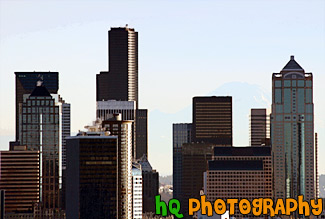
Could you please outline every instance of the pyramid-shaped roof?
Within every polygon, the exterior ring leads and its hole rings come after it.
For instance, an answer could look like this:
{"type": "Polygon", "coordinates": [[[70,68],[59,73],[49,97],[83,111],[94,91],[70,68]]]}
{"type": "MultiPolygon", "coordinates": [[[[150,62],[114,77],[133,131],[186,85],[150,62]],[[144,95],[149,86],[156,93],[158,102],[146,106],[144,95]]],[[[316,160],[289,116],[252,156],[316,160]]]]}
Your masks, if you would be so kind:
{"type": "Polygon", "coordinates": [[[294,60],[294,56],[291,56],[290,60],[285,66],[283,69],[284,70],[291,70],[295,69],[296,70],[298,69],[303,70],[303,68],[294,60]]]}
{"type": "Polygon", "coordinates": [[[51,95],[47,89],[46,87],[42,86],[36,86],[34,90],[32,92],[30,96],[51,96],[51,95]]]}

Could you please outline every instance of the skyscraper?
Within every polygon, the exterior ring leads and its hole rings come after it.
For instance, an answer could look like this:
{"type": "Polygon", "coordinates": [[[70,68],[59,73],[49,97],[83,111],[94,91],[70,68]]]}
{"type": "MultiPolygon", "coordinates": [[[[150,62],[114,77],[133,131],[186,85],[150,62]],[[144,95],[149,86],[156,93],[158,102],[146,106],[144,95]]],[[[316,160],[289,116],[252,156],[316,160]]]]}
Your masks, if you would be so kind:
{"type": "Polygon", "coordinates": [[[137,163],[133,163],[132,166],[132,185],[133,183],[132,190],[132,197],[133,209],[133,213],[132,218],[135,219],[140,219],[142,218],[143,204],[143,200],[142,202],[143,196],[142,198],[143,190],[143,183],[142,176],[141,165],[137,163]]]}
{"type": "Polygon", "coordinates": [[[185,218],[193,218],[188,216],[188,200],[191,198],[200,198],[200,192],[203,188],[203,174],[208,168],[208,161],[212,159],[213,153],[214,144],[206,143],[188,143],[182,145],[181,152],[181,156],[182,162],[181,171],[182,175],[181,180],[181,194],[179,194],[179,199],[181,203],[182,208],[181,209],[181,213],[183,213],[185,218]]]}
{"type": "Polygon", "coordinates": [[[194,97],[193,100],[193,138],[193,142],[200,142],[211,143],[221,145],[225,145],[232,146],[232,97],[229,96],[225,97],[220,97],[212,96],[210,97],[194,97]]]}
{"type": "Polygon", "coordinates": [[[191,142],[192,124],[190,123],[181,123],[177,124],[173,124],[173,198],[174,198],[178,199],[182,193],[181,190],[182,168],[182,156],[181,152],[182,146],[185,143],[189,143],[191,142]]]}
{"type": "Polygon", "coordinates": [[[268,115],[267,117],[266,109],[251,109],[250,118],[250,145],[253,146],[261,146],[266,140],[266,138],[269,138],[268,134],[269,130],[268,115]]]}
{"type": "Polygon", "coordinates": [[[97,110],[97,118],[104,120],[107,113],[122,113],[122,120],[134,120],[133,139],[133,154],[134,158],[139,159],[144,154],[148,155],[148,138],[147,136],[148,110],[144,109],[139,109],[138,92],[138,33],[133,28],[129,28],[126,24],[126,27],[111,28],[109,32],[109,56],[108,63],[109,71],[103,71],[96,75],[96,88],[97,110]],[[135,106],[133,109],[133,104],[130,103],[135,102],[135,106]],[[134,114],[129,110],[134,110],[134,114]]]}
{"type": "Polygon", "coordinates": [[[109,71],[98,74],[96,78],[97,88],[97,101],[107,100],[111,100],[136,101],[138,107],[138,34],[133,28],[125,27],[112,28],[109,32],[109,71]]]}
{"type": "Polygon", "coordinates": [[[143,190],[142,188],[143,195],[142,193],[143,209],[143,213],[154,212],[155,212],[155,196],[159,194],[159,173],[155,170],[153,169],[146,156],[147,155],[143,155],[137,162],[141,165],[142,174],[143,190]]]}
{"type": "Polygon", "coordinates": [[[46,87],[42,86],[41,81],[38,84],[30,95],[26,94],[24,95],[24,99],[19,110],[20,113],[19,118],[19,128],[20,136],[19,138],[22,145],[26,145],[28,150],[40,151],[41,155],[41,183],[40,187],[41,189],[40,200],[42,203],[42,208],[47,209],[52,209],[59,208],[59,155],[60,139],[59,124],[60,126],[59,117],[59,107],[55,98],[52,97],[46,87]]]}
{"type": "Polygon", "coordinates": [[[133,143],[132,134],[133,136],[132,127],[132,121],[121,120],[121,114],[114,114],[112,118],[108,120],[102,121],[102,128],[107,131],[113,136],[118,136],[117,166],[118,182],[117,198],[118,202],[117,205],[118,211],[117,218],[126,219],[132,217],[132,155],[132,141],[133,143]]]}
{"type": "MultiPolygon", "coordinates": [[[[37,205],[37,215],[62,215],[57,209],[61,208],[60,201],[60,179],[61,175],[60,159],[61,145],[65,145],[65,137],[70,135],[70,104],[66,103],[57,93],[58,89],[58,72],[16,72],[16,125],[16,131],[17,135],[15,144],[27,146],[27,151],[40,151],[40,180],[39,205],[37,205]]],[[[63,147],[63,158],[65,156],[63,147]]],[[[63,166],[66,164],[63,160],[63,166]]]]}
{"type": "Polygon", "coordinates": [[[21,103],[22,105],[23,101],[23,95],[26,94],[30,94],[34,89],[37,82],[38,81],[42,81],[43,84],[48,90],[51,94],[57,94],[59,87],[59,81],[58,76],[59,78],[58,72],[15,72],[16,78],[16,132],[16,141],[18,141],[20,136],[19,129],[19,108],[21,103]]]}
{"type": "Polygon", "coordinates": [[[66,180],[66,211],[67,219],[73,219],[78,218],[82,219],[93,218],[123,218],[118,216],[118,190],[122,189],[120,184],[118,184],[120,174],[117,170],[118,166],[118,137],[114,136],[107,136],[105,132],[80,132],[77,136],[69,137],[67,139],[67,167],[66,171],[67,175],[66,180]]]}
{"type": "Polygon", "coordinates": [[[273,73],[272,80],[272,103],[271,126],[271,135],[274,171],[274,194],[275,198],[286,198],[288,197],[295,198],[299,195],[303,195],[306,200],[314,199],[316,194],[315,163],[316,163],[314,145],[314,117],[313,94],[313,77],[312,73],[306,73],[302,67],[295,61],[294,56],[291,56],[290,60],[285,66],[280,73],[273,73]]]}

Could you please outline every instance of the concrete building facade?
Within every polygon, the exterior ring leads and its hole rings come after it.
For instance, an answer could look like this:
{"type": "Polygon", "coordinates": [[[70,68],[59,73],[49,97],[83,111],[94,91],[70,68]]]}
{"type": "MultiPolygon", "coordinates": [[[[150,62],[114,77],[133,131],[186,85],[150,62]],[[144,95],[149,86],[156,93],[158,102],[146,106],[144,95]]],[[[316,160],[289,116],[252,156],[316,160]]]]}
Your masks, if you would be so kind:
{"type": "Polygon", "coordinates": [[[9,218],[9,215],[15,215],[20,213],[33,215],[34,205],[40,201],[40,152],[36,150],[32,151],[28,151],[26,146],[12,146],[10,151],[0,151],[0,189],[5,191],[4,202],[5,200],[5,213],[9,218]]]}
{"type": "MultiPolygon", "coordinates": [[[[262,147],[259,146],[255,147],[214,147],[214,151],[212,160],[208,161],[208,169],[205,175],[205,180],[204,191],[207,196],[207,200],[212,202],[218,199],[226,200],[230,198],[245,199],[252,200],[256,198],[272,198],[272,164],[271,147],[262,147]]],[[[235,218],[250,217],[254,217],[251,215],[247,215],[245,216],[241,215],[238,208],[235,208],[235,218]]]]}

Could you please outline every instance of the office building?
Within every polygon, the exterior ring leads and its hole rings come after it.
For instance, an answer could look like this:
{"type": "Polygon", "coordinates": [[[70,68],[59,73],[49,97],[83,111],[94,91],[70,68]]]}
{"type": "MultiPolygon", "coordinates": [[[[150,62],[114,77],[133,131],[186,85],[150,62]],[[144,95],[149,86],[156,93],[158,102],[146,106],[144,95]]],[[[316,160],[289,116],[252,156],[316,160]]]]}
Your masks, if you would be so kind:
{"type": "Polygon", "coordinates": [[[281,71],[280,73],[273,73],[272,80],[272,103],[271,126],[271,137],[273,157],[274,183],[274,198],[297,198],[298,195],[303,195],[306,200],[314,199],[316,195],[316,181],[315,177],[316,164],[314,142],[314,116],[313,93],[313,77],[312,73],[306,73],[304,69],[295,61],[294,56],[291,56],[290,60],[281,71]]]}
{"type": "Polygon", "coordinates": [[[181,213],[183,213],[185,218],[192,218],[188,216],[188,199],[193,198],[200,199],[200,191],[203,190],[203,174],[208,168],[208,161],[212,159],[213,153],[214,144],[200,143],[190,143],[188,144],[183,144],[181,150],[182,168],[181,189],[181,193],[179,199],[181,203],[182,208],[181,209],[181,213]]]}
{"type": "Polygon", "coordinates": [[[138,33],[133,28],[129,28],[126,24],[126,27],[111,28],[109,32],[109,67],[109,71],[104,71],[96,75],[97,118],[105,120],[108,114],[121,113],[122,115],[122,120],[134,120],[132,156],[136,159],[141,158],[143,154],[148,155],[148,111],[145,109],[138,109],[139,102],[138,99],[138,33]]]}
{"type": "Polygon", "coordinates": [[[61,131],[61,142],[62,146],[61,151],[61,158],[62,178],[62,183],[60,195],[60,199],[61,203],[60,202],[61,209],[65,210],[65,190],[66,170],[66,138],[70,136],[71,134],[71,111],[70,104],[65,102],[61,97],[60,99],[59,105],[60,107],[60,112],[61,122],[60,120],[61,127],[60,125],[61,131]]]}
{"type": "Polygon", "coordinates": [[[20,134],[19,131],[19,108],[21,103],[22,105],[23,101],[23,95],[26,94],[30,94],[34,89],[37,82],[38,81],[42,81],[43,85],[48,89],[49,93],[53,94],[57,94],[59,87],[59,85],[58,72],[15,72],[16,79],[15,77],[16,98],[16,141],[19,141],[20,134]]]}
{"type": "Polygon", "coordinates": [[[232,97],[229,96],[223,97],[210,96],[212,97],[193,97],[193,133],[193,142],[202,142],[215,144],[228,146],[232,146],[232,97]]]}
{"type": "Polygon", "coordinates": [[[23,94],[23,99],[21,103],[19,103],[19,120],[18,125],[19,141],[16,141],[17,144],[26,145],[28,150],[35,151],[40,151],[40,193],[38,209],[40,215],[47,214],[53,214],[50,212],[58,212],[58,209],[61,208],[60,192],[61,175],[60,158],[61,147],[65,142],[65,137],[70,134],[70,105],[66,103],[58,94],[51,94],[43,84],[44,80],[39,80],[34,86],[34,90],[30,93],[23,94]]]}
{"type": "Polygon", "coordinates": [[[136,110],[135,133],[135,141],[136,139],[134,154],[135,159],[139,159],[144,155],[146,155],[148,158],[148,110],[146,109],[138,109],[136,110]]]}
{"type": "Polygon", "coordinates": [[[143,192],[143,199],[142,197],[143,203],[143,213],[154,212],[155,212],[155,196],[160,194],[159,193],[159,173],[155,170],[153,169],[146,156],[147,155],[143,155],[137,162],[141,165],[142,172],[143,192]]]}
{"type": "Polygon", "coordinates": [[[60,125],[61,131],[61,136],[62,154],[62,169],[65,170],[66,168],[66,137],[69,137],[71,134],[71,113],[70,104],[65,102],[61,97],[59,102],[61,106],[60,108],[61,126],[60,125]]]}
{"type": "Polygon", "coordinates": [[[109,32],[109,57],[108,61],[109,65],[109,72],[101,72],[96,76],[97,92],[96,96],[97,101],[108,100],[136,101],[138,107],[138,34],[133,28],[125,27],[112,28],[109,32]]]}
{"type": "Polygon", "coordinates": [[[133,133],[132,128],[132,121],[126,121],[122,120],[120,114],[114,114],[113,117],[108,120],[102,121],[102,126],[103,130],[108,131],[110,135],[118,137],[118,158],[117,162],[118,182],[119,187],[118,191],[118,218],[124,218],[126,219],[132,217],[132,144],[133,140],[132,137],[133,133]]]}
{"type": "Polygon", "coordinates": [[[30,214],[30,218],[33,216],[34,204],[40,202],[40,152],[37,150],[32,151],[28,150],[26,146],[15,146],[11,146],[9,151],[0,151],[0,190],[5,191],[5,195],[4,199],[5,203],[5,213],[7,217],[19,214],[30,214]]]}
{"type": "Polygon", "coordinates": [[[142,176],[141,165],[137,163],[133,163],[132,166],[132,185],[133,183],[132,190],[132,194],[133,214],[132,218],[135,219],[142,219],[142,203],[142,190],[143,192],[142,185],[142,176]]]}
{"type": "Polygon", "coordinates": [[[59,120],[59,109],[58,102],[49,92],[46,87],[42,86],[40,81],[31,94],[25,94],[23,101],[19,110],[20,114],[19,119],[19,124],[20,142],[22,145],[26,145],[28,150],[41,151],[41,189],[40,200],[43,209],[54,209],[59,208],[59,160],[60,134],[59,129],[60,124],[59,120]]]}
{"type": "MultiPolygon", "coordinates": [[[[204,178],[204,191],[207,196],[207,200],[213,202],[217,199],[221,199],[226,200],[230,198],[247,199],[251,201],[256,198],[272,198],[272,166],[271,147],[263,147],[258,146],[254,147],[215,147],[214,150],[212,160],[208,161],[208,168],[204,178]]],[[[240,214],[238,207],[235,208],[235,217],[240,218],[244,216],[240,214]]],[[[253,217],[252,215],[244,217],[253,217]]]]}
{"type": "Polygon", "coordinates": [[[118,208],[118,203],[120,199],[117,192],[122,189],[121,184],[119,184],[120,172],[118,172],[118,163],[119,159],[118,150],[118,136],[109,136],[104,132],[80,132],[77,136],[69,137],[67,139],[67,151],[66,186],[66,218],[69,219],[81,218],[79,219],[98,218],[128,218],[126,217],[118,217],[120,208],[118,208]]]}
{"type": "Polygon", "coordinates": [[[269,117],[267,114],[267,110],[265,109],[251,109],[250,116],[250,145],[253,146],[261,146],[267,142],[269,138],[269,117]]]}
{"type": "Polygon", "coordinates": [[[191,142],[192,124],[190,123],[181,123],[179,124],[173,124],[173,198],[178,199],[182,193],[181,191],[182,165],[182,159],[181,153],[182,145],[185,143],[189,143],[191,142]]]}

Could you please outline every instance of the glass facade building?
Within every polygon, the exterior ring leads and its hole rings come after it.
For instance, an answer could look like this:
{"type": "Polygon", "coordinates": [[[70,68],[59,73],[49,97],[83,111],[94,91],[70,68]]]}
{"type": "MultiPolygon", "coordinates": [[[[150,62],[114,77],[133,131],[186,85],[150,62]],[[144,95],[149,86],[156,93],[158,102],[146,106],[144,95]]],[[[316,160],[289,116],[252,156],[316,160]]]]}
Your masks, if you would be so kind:
{"type": "Polygon", "coordinates": [[[82,219],[95,218],[123,218],[118,216],[117,194],[119,189],[118,184],[118,178],[119,172],[117,171],[118,161],[118,138],[115,136],[106,136],[105,133],[96,133],[80,133],[76,136],[70,137],[67,138],[67,167],[66,171],[67,175],[66,180],[66,219],[73,219],[78,218],[82,219]]]}
{"type": "Polygon", "coordinates": [[[192,124],[190,123],[181,123],[177,124],[173,124],[173,198],[179,198],[182,194],[181,190],[182,168],[182,159],[181,153],[182,145],[185,143],[189,143],[191,142],[192,134],[191,136],[192,130],[192,124]]]}
{"type": "Polygon", "coordinates": [[[59,107],[56,101],[45,87],[40,85],[36,87],[30,95],[24,95],[23,103],[20,106],[19,124],[20,142],[22,145],[26,145],[28,150],[35,151],[40,151],[40,201],[42,204],[42,208],[51,209],[59,208],[59,161],[60,139],[60,116],[59,107]]]}
{"type": "Polygon", "coordinates": [[[306,200],[314,199],[316,194],[315,175],[316,163],[314,145],[314,115],[313,92],[313,77],[312,73],[305,73],[304,69],[295,61],[292,55],[290,60],[280,73],[274,73],[272,77],[272,103],[271,126],[271,136],[273,160],[274,182],[274,198],[295,198],[299,195],[303,195],[306,200]]]}

